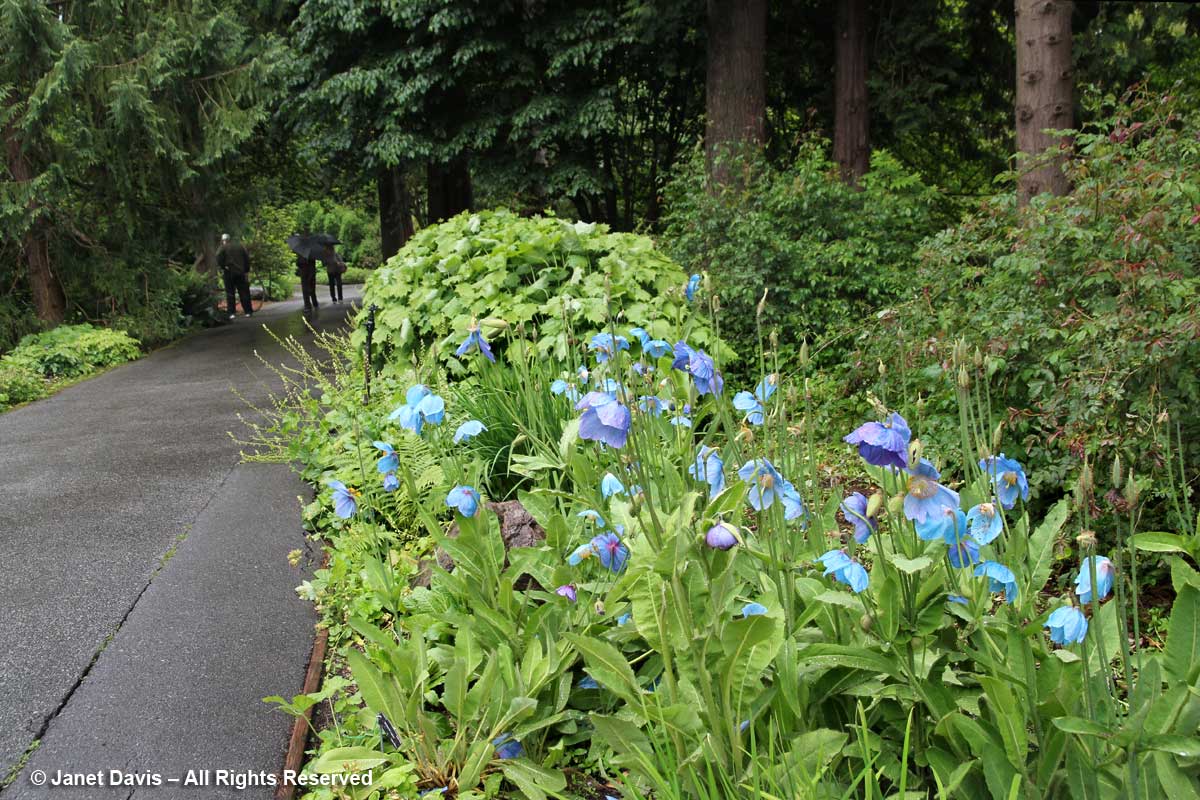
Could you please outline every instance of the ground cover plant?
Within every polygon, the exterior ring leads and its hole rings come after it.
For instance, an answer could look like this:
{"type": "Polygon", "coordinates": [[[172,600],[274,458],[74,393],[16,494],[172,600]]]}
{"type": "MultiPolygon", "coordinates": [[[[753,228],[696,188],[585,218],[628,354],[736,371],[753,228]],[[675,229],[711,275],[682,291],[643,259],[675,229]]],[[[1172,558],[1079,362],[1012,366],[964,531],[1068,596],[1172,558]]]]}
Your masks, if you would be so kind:
{"type": "Polygon", "coordinates": [[[558,359],[510,325],[493,337],[467,324],[454,337],[463,377],[451,381],[437,352],[377,373],[364,403],[361,362],[343,360],[301,371],[263,438],[305,462],[306,475],[322,488],[306,513],[327,542],[330,564],[300,589],[319,606],[336,650],[331,681],[319,695],[275,701],[291,712],[319,703],[325,715],[310,770],[373,770],[381,784],[347,796],[565,797],[1150,797],[1197,794],[1200,713],[1195,519],[1171,533],[1137,530],[1144,477],[1118,462],[1085,464],[1045,513],[1030,515],[1036,481],[983,396],[989,369],[961,340],[951,354],[959,422],[957,442],[922,444],[923,415],[878,376],[859,396],[860,423],[832,434],[815,426],[814,366],[785,373],[769,336],[761,340],[756,381],[725,381],[722,358],[692,344],[695,330],[719,330],[715,300],[698,274],[674,288],[687,303],[669,344],[627,324],[615,303],[600,330],[558,359]],[[1175,593],[1162,648],[1142,636],[1137,576],[1153,564],[1164,568],[1175,593]],[[1122,497],[1121,511],[1098,512],[1097,496],[1113,491],[1122,497]],[[1101,543],[1094,532],[1101,523],[1122,527],[1122,535],[1101,543]]]}
{"type": "Polygon", "coordinates": [[[123,331],[95,327],[87,323],[76,325],[64,325],[40,334],[30,334],[22,338],[14,349],[0,357],[0,409],[43,397],[52,392],[56,384],[83,378],[105,369],[137,358],[141,353],[138,341],[123,331]]]}

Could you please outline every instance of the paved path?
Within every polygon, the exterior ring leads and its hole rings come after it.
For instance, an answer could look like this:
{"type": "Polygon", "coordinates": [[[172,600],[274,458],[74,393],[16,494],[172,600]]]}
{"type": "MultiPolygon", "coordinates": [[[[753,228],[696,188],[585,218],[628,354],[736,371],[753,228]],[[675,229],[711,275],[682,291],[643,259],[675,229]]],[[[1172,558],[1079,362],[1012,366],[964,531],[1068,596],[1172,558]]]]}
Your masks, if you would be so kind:
{"type": "MultiPolygon", "coordinates": [[[[234,385],[249,402],[262,404],[278,380],[254,355],[280,362],[285,356],[263,328],[307,338],[297,300],[203,333],[21,409],[0,415],[0,555],[0,617],[5,629],[0,654],[0,780],[19,768],[3,798],[127,798],[132,789],[34,787],[34,772],[95,772],[116,769],[181,777],[190,768],[274,773],[280,768],[291,720],[261,703],[265,695],[298,693],[311,646],[315,614],[293,591],[303,576],[285,562],[288,551],[304,547],[297,497],[308,491],[284,464],[239,464],[238,446],[225,432],[238,430],[245,405],[231,390],[234,385]]],[[[266,798],[270,790],[184,789],[169,783],[158,789],[135,789],[135,796],[266,798]]],[[[346,307],[323,304],[316,325],[325,329],[343,323],[346,307]]]]}

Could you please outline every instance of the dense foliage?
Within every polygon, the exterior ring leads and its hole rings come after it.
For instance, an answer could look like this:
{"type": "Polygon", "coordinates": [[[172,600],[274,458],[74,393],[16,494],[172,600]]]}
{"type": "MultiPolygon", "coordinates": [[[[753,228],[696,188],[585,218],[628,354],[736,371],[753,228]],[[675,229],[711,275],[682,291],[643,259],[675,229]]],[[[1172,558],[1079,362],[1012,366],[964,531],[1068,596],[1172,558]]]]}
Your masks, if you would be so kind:
{"type": "Polygon", "coordinates": [[[55,383],[80,378],[109,367],[137,358],[140,354],[139,342],[122,331],[94,327],[89,324],[60,326],[48,332],[28,335],[21,339],[16,348],[0,357],[0,409],[43,397],[51,391],[55,383]]]}
{"type": "MultiPolygon", "coordinates": [[[[944,222],[936,193],[882,150],[874,153],[871,172],[862,180],[860,191],[844,185],[826,154],[824,142],[810,142],[790,167],[777,170],[759,158],[742,161],[734,168],[742,177],[738,184],[710,192],[701,159],[694,159],[669,188],[663,247],[690,272],[709,270],[724,310],[722,332],[740,352],[752,352],[757,346],[756,322],[761,321],[764,332],[777,331],[789,350],[796,351],[805,338],[821,349],[847,329],[862,328],[875,310],[909,293],[911,267],[918,244],[944,222]],[[765,292],[768,300],[761,318],[755,311],[765,292]]],[[[834,346],[824,351],[831,357],[843,351],[834,346]]]]}
{"type": "MultiPolygon", "coordinates": [[[[688,276],[643,236],[610,232],[606,226],[590,223],[570,223],[551,217],[523,218],[505,210],[462,215],[421,231],[384,267],[373,273],[364,290],[364,305],[376,304],[380,309],[376,319],[378,341],[391,348],[393,358],[403,363],[429,345],[437,344],[439,357],[457,372],[463,369],[453,348],[473,323],[483,325],[487,336],[498,327],[514,328],[532,339],[540,354],[581,360],[591,336],[606,329],[611,309],[621,309],[621,325],[642,326],[653,339],[668,339],[683,331],[688,276]]],[[[705,320],[695,325],[694,341],[712,350],[717,342],[705,320]]],[[[355,341],[360,344],[364,335],[360,327],[355,341]]]]}

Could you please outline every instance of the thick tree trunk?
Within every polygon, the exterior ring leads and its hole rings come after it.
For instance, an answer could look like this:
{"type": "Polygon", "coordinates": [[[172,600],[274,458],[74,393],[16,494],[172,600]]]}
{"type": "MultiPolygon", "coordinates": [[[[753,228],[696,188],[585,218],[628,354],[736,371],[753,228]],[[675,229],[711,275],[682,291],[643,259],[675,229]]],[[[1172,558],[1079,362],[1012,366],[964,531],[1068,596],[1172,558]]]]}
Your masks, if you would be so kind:
{"type": "Polygon", "coordinates": [[[868,170],[870,158],[867,76],[868,60],[866,20],[866,0],[839,0],[836,36],[835,113],[833,153],[843,181],[853,187],[868,170]]]}
{"type": "Polygon", "coordinates": [[[722,152],[748,144],[761,144],[765,138],[765,62],[767,7],[766,0],[708,0],[708,51],[707,55],[705,148],[710,177],[718,183],[728,183],[729,169],[720,163],[722,152]]]}
{"type": "MultiPolygon", "coordinates": [[[[26,263],[27,276],[36,314],[40,320],[55,325],[62,322],[66,315],[66,298],[60,282],[52,269],[45,227],[40,217],[36,200],[30,199],[28,209],[32,221],[22,240],[23,257],[26,263]]],[[[15,130],[11,126],[5,130],[7,166],[14,183],[28,183],[36,176],[15,130]]]]}
{"type": "Polygon", "coordinates": [[[1015,109],[1018,158],[1018,203],[1023,206],[1034,196],[1043,192],[1063,195],[1070,191],[1070,184],[1061,169],[1061,157],[1038,161],[1030,168],[1029,162],[1051,148],[1058,148],[1060,140],[1045,133],[1045,129],[1065,129],[1073,126],[1073,82],[1071,20],[1073,3],[1068,0],[1015,0],[1016,20],[1016,58],[1017,72],[1015,109]]]}
{"type": "Polygon", "coordinates": [[[403,168],[380,165],[377,171],[377,182],[379,205],[382,256],[385,261],[397,253],[414,233],[411,200],[403,168]]]}
{"type": "Polygon", "coordinates": [[[464,155],[446,164],[428,162],[427,169],[428,215],[431,222],[448,219],[463,211],[470,209],[473,203],[471,178],[468,161],[464,155]]]}

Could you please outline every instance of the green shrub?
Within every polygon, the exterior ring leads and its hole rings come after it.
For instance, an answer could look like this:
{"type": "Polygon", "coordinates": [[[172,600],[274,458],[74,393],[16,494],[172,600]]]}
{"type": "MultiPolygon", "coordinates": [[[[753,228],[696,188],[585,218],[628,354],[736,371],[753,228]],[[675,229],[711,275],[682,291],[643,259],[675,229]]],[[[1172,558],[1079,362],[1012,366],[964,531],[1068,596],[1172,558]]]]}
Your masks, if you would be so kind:
{"type": "MultiPolygon", "coordinates": [[[[582,349],[593,334],[606,327],[610,308],[623,309],[620,325],[643,327],[651,336],[673,342],[684,335],[686,273],[659,251],[648,237],[625,233],[611,233],[605,225],[566,222],[552,217],[524,218],[502,210],[463,214],[418,232],[392,260],[371,275],[364,291],[364,305],[379,305],[376,338],[403,358],[432,343],[438,343],[440,356],[457,372],[463,367],[452,355],[473,319],[500,320],[491,327],[510,327],[536,341],[539,353],[565,360],[582,357],[582,349]]],[[[686,335],[691,344],[712,349],[718,340],[702,319],[686,335]]]]}
{"type": "Polygon", "coordinates": [[[7,367],[16,367],[47,378],[64,379],[79,377],[103,368],[136,359],[140,353],[137,341],[122,331],[98,328],[86,323],[78,325],[63,325],[43,333],[28,335],[22,338],[17,348],[4,356],[0,363],[7,367]]]}
{"type": "MultiPolygon", "coordinates": [[[[798,348],[803,337],[815,342],[848,325],[859,323],[872,311],[896,298],[906,289],[918,243],[943,225],[947,216],[938,212],[937,193],[883,150],[874,152],[870,172],[862,179],[860,192],[846,186],[838,178],[836,166],[826,157],[824,142],[806,144],[791,167],[778,170],[762,160],[740,160],[733,171],[742,176],[739,186],[712,192],[707,184],[702,157],[690,160],[669,187],[663,247],[690,272],[710,270],[723,307],[722,334],[741,353],[756,348],[755,310],[765,290],[770,290],[763,316],[764,330],[779,329],[785,347],[798,348]]],[[[830,360],[842,351],[838,347],[823,351],[830,360]]]]}
{"type": "Polygon", "coordinates": [[[41,376],[25,367],[15,364],[0,362],[0,409],[41,398],[47,394],[47,383],[41,376]]]}
{"type": "MultiPolygon", "coordinates": [[[[1011,192],[987,202],[962,224],[931,239],[922,252],[922,268],[912,275],[918,299],[900,309],[893,322],[909,332],[905,339],[876,335],[863,341],[859,361],[871,366],[880,358],[907,382],[892,390],[929,396],[926,416],[935,423],[955,404],[950,353],[957,338],[965,338],[973,362],[975,347],[990,379],[991,403],[1028,451],[1034,488],[1057,490],[1087,457],[1095,463],[1118,455],[1145,475],[1169,458],[1166,431],[1182,439],[1184,476],[1195,476],[1200,460],[1200,424],[1194,410],[1200,401],[1200,380],[1195,369],[1200,356],[1200,224],[1194,204],[1200,196],[1200,118],[1158,97],[1143,97],[1119,109],[1105,129],[1078,134],[1068,171],[1076,190],[1068,197],[1039,197],[1027,210],[1017,211],[1011,192]],[[933,360],[942,365],[909,373],[900,364],[923,365],[933,360]]],[[[1166,523],[1176,530],[1192,520],[1176,519],[1166,523]]]]}

